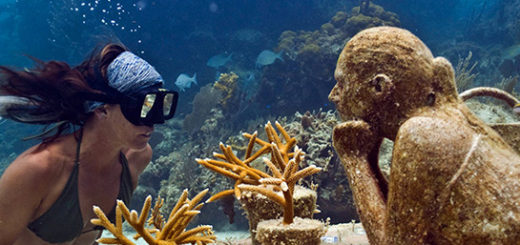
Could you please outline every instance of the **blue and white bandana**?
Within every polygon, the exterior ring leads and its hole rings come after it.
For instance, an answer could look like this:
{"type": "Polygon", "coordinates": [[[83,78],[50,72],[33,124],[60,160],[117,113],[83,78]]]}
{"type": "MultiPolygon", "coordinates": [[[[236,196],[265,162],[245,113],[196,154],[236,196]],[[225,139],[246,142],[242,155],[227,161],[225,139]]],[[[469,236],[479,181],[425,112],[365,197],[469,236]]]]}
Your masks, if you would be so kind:
{"type": "MultiPolygon", "coordinates": [[[[144,89],[154,86],[163,86],[164,81],[160,74],[148,62],[132,53],[128,51],[125,51],[115,58],[108,66],[107,71],[108,85],[116,89],[120,92],[127,95],[132,95],[144,89]]],[[[100,102],[89,102],[88,110],[91,111],[105,103],[100,102]]]]}

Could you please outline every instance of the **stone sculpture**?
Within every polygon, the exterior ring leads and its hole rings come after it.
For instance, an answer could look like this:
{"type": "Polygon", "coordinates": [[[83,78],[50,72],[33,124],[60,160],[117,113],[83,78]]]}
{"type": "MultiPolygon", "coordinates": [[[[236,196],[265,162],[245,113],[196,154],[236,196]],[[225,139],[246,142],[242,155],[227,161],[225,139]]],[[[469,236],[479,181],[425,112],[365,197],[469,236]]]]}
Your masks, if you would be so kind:
{"type": "Polygon", "coordinates": [[[354,36],[346,45],[339,58],[335,72],[337,83],[328,97],[334,103],[344,122],[335,127],[333,133],[334,146],[345,168],[360,217],[371,244],[517,244],[520,239],[520,157],[497,133],[474,115],[459,97],[455,85],[453,68],[447,60],[441,57],[434,57],[422,41],[408,31],[393,27],[378,27],[365,30],[354,36]],[[395,142],[390,176],[387,181],[380,172],[377,163],[378,150],[383,138],[391,139],[395,142]]]}

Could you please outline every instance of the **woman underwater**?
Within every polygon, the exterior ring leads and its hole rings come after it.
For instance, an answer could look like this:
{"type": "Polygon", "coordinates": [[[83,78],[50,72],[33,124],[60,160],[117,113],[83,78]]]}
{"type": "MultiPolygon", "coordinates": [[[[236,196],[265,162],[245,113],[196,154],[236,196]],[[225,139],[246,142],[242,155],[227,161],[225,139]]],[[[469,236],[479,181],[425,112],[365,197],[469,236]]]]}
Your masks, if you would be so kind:
{"type": "Polygon", "coordinates": [[[12,162],[0,178],[0,244],[94,244],[102,229],[91,224],[90,219],[96,217],[92,210],[93,205],[98,205],[114,221],[116,198],[129,203],[133,191],[137,185],[138,177],[151,160],[152,150],[148,142],[153,131],[153,126],[173,117],[178,97],[176,92],[163,90],[163,78],[151,65],[119,44],[108,44],[81,64],[72,68],[65,63],[56,61],[42,62],[33,70],[18,71],[5,67],[0,67],[0,102],[0,116],[20,122],[56,125],[52,135],[46,134],[41,143],[25,151],[12,162]]]}

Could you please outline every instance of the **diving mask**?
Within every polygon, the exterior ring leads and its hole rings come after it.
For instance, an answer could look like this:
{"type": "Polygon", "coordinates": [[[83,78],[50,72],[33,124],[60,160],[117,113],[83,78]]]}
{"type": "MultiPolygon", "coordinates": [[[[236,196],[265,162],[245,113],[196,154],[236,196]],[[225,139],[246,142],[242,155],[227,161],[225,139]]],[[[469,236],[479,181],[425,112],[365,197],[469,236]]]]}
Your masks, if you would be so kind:
{"type": "Polygon", "coordinates": [[[178,98],[178,93],[175,91],[170,91],[160,88],[149,91],[145,91],[133,96],[124,96],[127,98],[120,101],[121,110],[126,119],[135,125],[147,125],[160,124],[173,117],[176,109],[178,98]]]}
{"type": "Polygon", "coordinates": [[[154,124],[161,124],[173,117],[177,106],[178,94],[176,91],[171,91],[155,86],[149,88],[130,95],[127,95],[105,84],[96,88],[101,90],[106,94],[94,93],[86,93],[80,94],[88,101],[96,101],[111,104],[119,104],[123,115],[128,121],[137,126],[145,125],[150,126],[154,124]]]}

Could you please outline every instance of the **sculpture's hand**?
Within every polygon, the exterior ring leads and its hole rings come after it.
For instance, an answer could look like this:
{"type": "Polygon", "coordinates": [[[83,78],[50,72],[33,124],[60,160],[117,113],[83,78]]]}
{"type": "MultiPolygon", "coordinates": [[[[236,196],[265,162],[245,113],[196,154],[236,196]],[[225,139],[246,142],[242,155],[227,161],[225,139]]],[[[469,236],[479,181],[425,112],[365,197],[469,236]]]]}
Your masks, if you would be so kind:
{"type": "Polygon", "coordinates": [[[381,137],[378,137],[373,128],[367,123],[363,121],[348,121],[335,126],[333,133],[333,145],[341,160],[344,166],[355,201],[358,212],[371,244],[385,244],[384,224],[386,209],[386,200],[387,184],[383,177],[381,176],[377,162],[378,151],[381,141],[381,137]]]}
{"type": "MultiPolygon", "coordinates": [[[[381,141],[381,138],[377,136],[372,127],[364,121],[350,121],[344,122],[335,126],[333,132],[333,141],[334,147],[341,158],[346,160],[347,159],[353,160],[356,158],[362,158],[366,159],[376,148],[378,148],[381,141]]],[[[351,163],[356,161],[347,161],[351,163]]]]}

